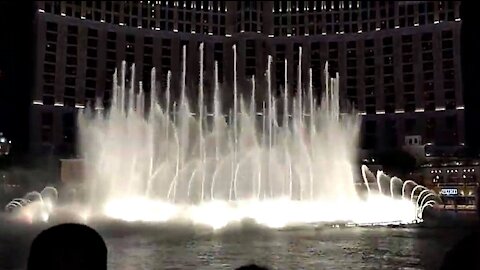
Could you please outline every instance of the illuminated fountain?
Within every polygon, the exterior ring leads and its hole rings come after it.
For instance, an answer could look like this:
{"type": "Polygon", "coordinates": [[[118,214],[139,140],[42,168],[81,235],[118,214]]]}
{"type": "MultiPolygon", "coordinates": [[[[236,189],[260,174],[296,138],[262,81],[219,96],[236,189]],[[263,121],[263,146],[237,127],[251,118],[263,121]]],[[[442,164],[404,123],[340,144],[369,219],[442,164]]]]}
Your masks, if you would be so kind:
{"type": "MultiPolygon", "coordinates": [[[[325,91],[319,105],[314,95],[311,68],[307,90],[303,88],[300,80],[294,97],[286,86],[281,97],[273,96],[271,73],[272,58],[269,57],[266,75],[267,89],[256,89],[253,77],[250,94],[243,96],[238,92],[236,73],[236,50],[234,46],[234,90],[221,91],[216,63],[213,104],[207,104],[204,90],[203,43],[200,47],[200,68],[198,94],[195,104],[189,101],[186,92],[186,50],[184,46],[181,89],[171,89],[169,72],[166,89],[159,89],[155,81],[155,68],[151,72],[151,90],[144,92],[141,84],[135,85],[135,66],[131,67],[131,76],[127,82],[127,68],[124,62],[119,73],[115,72],[111,107],[107,111],[91,106],[79,115],[79,129],[81,148],[86,164],[86,183],[90,202],[86,206],[90,216],[103,216],[128,221],[161,222],[185,221],[218,228],[247,219],[271,227],[281,227],[297,224],[332,222],[367,224],[409,223],[421,221],[423,209],[435,203],[432,193],[410,181],[404,182],[396,177],[390,178],[379,171],[375,177],[365,166],[361,171],[365,182],[366,198],[359,197],[354,182],[354,171],[359,123],[356,113],[340,114],[338,78],[329,78],[326,66],[325,77],[325,91]],[[221,101],[233,96],[233,107],[225,114],[221,101]],[[176,101],[172,96],[173,91],[181,91],[181,97],[176,101]],[[262,102],[258,102],[260,96],[267,96],[262,102]]],[[[300,65],[302,52],[300,47],[300,65]]]]}
{"type": "Polygon", "coordinates": [[[31,223],[39,221],[48,221],[50,215],[53,211],[58,199],[58,194],[57,190],[53,187],[45,187],[41,192],[33,191],[28,193],[21,198],[16,198],[9,202],[5,207],[5,211],[12,213],[16,219],[20,219],[25,221],[31,223]]]}

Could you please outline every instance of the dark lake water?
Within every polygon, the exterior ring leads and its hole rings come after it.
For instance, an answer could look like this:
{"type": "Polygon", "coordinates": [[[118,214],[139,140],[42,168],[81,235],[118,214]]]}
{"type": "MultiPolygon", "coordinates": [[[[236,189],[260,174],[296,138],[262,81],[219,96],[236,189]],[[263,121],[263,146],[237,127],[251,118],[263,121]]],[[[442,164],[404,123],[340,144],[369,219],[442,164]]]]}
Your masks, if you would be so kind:
{"type": "MultiPolygon", "coordinates": [[[[438,269],[446,251],[470,230],[462,227],[436,228],[337,228],[326,227],[316,228],[310,227],[279,231],[249,225],[233,227],[219,232],[179,224],[149,225],[116,223],[118,224],[95,224],[91,226],[98,230],[107,243],[109,254],[109,269],[127,270],[142,269],[231,269],[247,263],[256,263],[268,266],[272,269],[438,269]]],[[[47,226],[30,226],[11,224],[0,218],[0,269],[24,269],[28,254],[29,245],[37,233],[47,226]]]]}

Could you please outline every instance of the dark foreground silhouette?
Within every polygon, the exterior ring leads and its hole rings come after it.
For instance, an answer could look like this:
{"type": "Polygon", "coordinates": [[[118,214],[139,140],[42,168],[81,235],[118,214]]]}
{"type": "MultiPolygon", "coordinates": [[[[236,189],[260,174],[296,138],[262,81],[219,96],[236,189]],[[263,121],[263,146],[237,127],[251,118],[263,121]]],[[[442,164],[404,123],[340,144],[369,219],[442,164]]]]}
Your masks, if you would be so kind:
{"type": "MultiPolygon", "coordinates": [[[[103,239],[95,230],[85,225],[77,224],[62,224],[50,228],[42,232],[36,237],[32,243],[28,260],[27,270],[107,270],[107,248],[103,239]]],[[[236,270],[269,270],[267,268],[253,264],[238,267],[236,270]]]]}
{"type": "Polygon", "coordinates": [[[58,270],[62,269],[75,270],[107,270],[107,249],[104,241],[100,235],[93,229],[85,225],[75,224],[62,224],[50,228],[40,233],[34,240],[31,246],[28,262],[27,270],[58,270]]]}
{"type": "MultiPolygon", "coordinates": [[[[480,227],[478,222],[475,229],[456,244],[455,244],[453,248],[447,252],[444,258],[443,263],[440,269],[442,270],[459,269],[480,269],[480,227]]],[[[476,192],[476,206],[477,216],[480,220],[480,187],[477,187],[476,192]]]]}
{"type": "Polygon", "coordinates": [[[268,268],[261,266],[259,266],[255,264],[252,264],[248,265],[242,266],[236,269],[237,270],[269,270],[268,268]]]}
{"type": "Polygon", "coordinates": [[[460,269],[480,269],[480,234],[478,230],[476,230],[469,234],[456,244],[451,250],[446,253],[441,269],[441,270],[460,269]]]}

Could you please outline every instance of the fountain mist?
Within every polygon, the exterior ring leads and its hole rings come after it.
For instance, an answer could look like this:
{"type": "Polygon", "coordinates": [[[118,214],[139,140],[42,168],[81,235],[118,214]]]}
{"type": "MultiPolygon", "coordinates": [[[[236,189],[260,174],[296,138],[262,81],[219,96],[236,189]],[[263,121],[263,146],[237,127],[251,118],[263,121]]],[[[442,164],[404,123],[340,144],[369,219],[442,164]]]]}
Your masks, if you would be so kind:
{"type": "MultiPolygon", "coordinates": [[[[207,105],[203,85],[203,43],[200,47],[200,71],[197,103],[192,103],[186,95],[186,50],[184,46],[180,100],[173,100],[169,72],[166,89],[159,89],[155,81],[155,69],[152,70],[151,89],[145,93],[142,88],[135,85],[135,65],[131,69],[130,87],[126,87],[127,68],[124,61],[119,73],[115,72],[111,107],[105,112],[88,109],[79,114],[79,127],[82,152],[85,156],[87,181],[92,211],[112,217],[126,220],[163,221],[180,218],[217,227],[221,227],[233,221],[249,218],[269,226],[279,227],[294,223],[334,221],[373,222],[410,222],[416,220],[418,215],[416,205],[401,195],[394,199],[392,187],[391,194],[375,194],[369,188],[362,168],[369,195],[366,200],[361,200],[355,190],[353,169],[359,126],[356,114],[340,114],[338,78],[329,78],[326,64],[325,89],[319,107],[313,91],[311,69],[306,92],[299,81],[295,95],[289,95],[288,82],[285,75],[285,87],[282,98],[272,94],[271,70],[272,58],[268,57],[268,66],[266,74],[267,89],[256,89],[253,77],[251,95],[246,99],[238,94],[235,52],[234,59],[233,107],[225,114],[222,109],[222,98],[227,98],[219,85],[216,62],[213,103],[207,105]],[[261,92],[267,92],[261,112],[257,110],[256,95],[261,92]]],[[[302,71],[299,63],[298,73],[300,79],[302,71]]]]}

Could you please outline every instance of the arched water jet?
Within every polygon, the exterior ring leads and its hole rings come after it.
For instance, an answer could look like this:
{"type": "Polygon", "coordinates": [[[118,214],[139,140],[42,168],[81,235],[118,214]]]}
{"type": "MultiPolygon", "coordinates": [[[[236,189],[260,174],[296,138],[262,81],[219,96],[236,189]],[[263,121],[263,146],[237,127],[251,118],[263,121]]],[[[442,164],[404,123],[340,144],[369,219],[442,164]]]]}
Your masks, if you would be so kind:
{"type": "Polygon", "coordinates": [[[12,208],[21,207],[25,205],[17,201],[12,201],[8,203],[5,207],[5,211],[11,210],[9,209],[12,208]]]}
{"type": "Polygon", "coordinates": [[[44,197],[52,195],[54,199],[58,199],[58,192],[56,188],[49,186],[45,187],[40,193],[40,194],[43,198],[44,197]]]}
{"type": "Polygon", "coordinates": [[[411,194],[410,201],[413,201],[413,198],[416,190],[418,189],[422,189],[426,190],[427,188],[421,185],[416,185],[418,186],[415,186],[413,190],[412,189],[411,194]]]}
{"type": "Polygon", "coordinates": [[[43,200],[41,193],[40,193],[36,191],[31,191],[33,192],[29,192],[23,197],[27,200],[31,202],[36,201],[37,201],[37,200],[42,202],[43,200]]]}
{"type": "Polygon", "coordinates": [[[55,203],[58,198],[58,191],[53,187],[47,186],[40,192],[34,191],[26,193],[23,198],[16,198],[12,200],[4,207],[5,211],[15,212],[15,216],[24,217],[28,218],[29,220],[33,222],[33,219],[38,219],[41,221],[47,221],[53,209],[55,203]]]}
{"type": "Polygon", "coordinates": [[[437,204],[437,201],[434,199],[430,199],[428,200],[425,202],[424,202],[423,206],[427,205],[428,204],[432,204],[433,205],[437,204]]]}
{"type": "Polygon", "coordinates": [[[405,194],[405,190],[408,183],[417,185],[414,181],[410,180],[405,180],[407,181],[403,182],[402,189],[402,199],[406,196],[404,196],[405,194]]]}
{"type": "Polygon", "coordinates": [[[432,200],[427,201],[421,208],[420,208],[418,213],[417,216],[419,219],[423,219],[423,213],[426,207],[432,207],[434,206],[436,202],[432,200]]]}
{"type": "Polygon", "coordinates": [[[436,197],[436,195],[432,193],[428,193],[430,194],[425,195],[421,201],[419,205],[418,203],[419,207],[423,206],[426,199],[427,198],[431,196],[436,197]]]}
{"type": "Polygon", "coordinates": [[[382,191],[381,182],[381,178],[383,174],[383,171],[377,171],[377,175],[376,178],[377,182],[378,192],[380,195],[383,195],[382,191]]]}
{"type": "Polygon", "coordinates": [[[25,204],[31,203],[31,201],[27,199],[23,198],[16,198],[11,201],[16,201],[22,204],[23,205],[27,205],[25,204]]]}
{"type": "Polygon", "coordinates": [[[371,193],[368,180],[366,173],[367,175],[367,170],[369,173],[369,170],[367,166],[363,164],[361,166],[361,171],[363,180],[365,185],[367,189],[367,194],[370,195],[371,193]]]}
{"type": "Polygon", "coordinates": [[[395,181],[400,182],[400,184],[404,184],[403,183],[401,179],[397,177],[392,177],[390,180],[390,190],[392,200],[394,197],[394,185],[395,181]]]}
{"type": "MultiPolygon", "coordinates": [[[[420,203],[420,199],[421,199],[423,194],[428,193],[431,191],[427,189],[424,190],[423,189],[417,197],[416,201],[416,205],[418,208],[421,207],[420,203]]],[[[426,196],[428,196],[427,194],[426,196]]]]}

